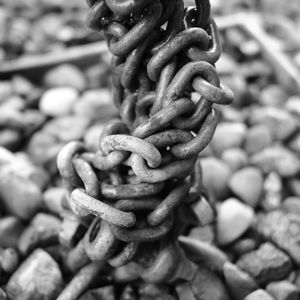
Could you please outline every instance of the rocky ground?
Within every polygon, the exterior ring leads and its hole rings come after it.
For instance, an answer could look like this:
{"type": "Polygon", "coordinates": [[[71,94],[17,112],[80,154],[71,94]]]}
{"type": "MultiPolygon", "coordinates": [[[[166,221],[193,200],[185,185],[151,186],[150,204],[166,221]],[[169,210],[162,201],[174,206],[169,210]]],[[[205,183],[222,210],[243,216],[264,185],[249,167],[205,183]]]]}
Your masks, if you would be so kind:
{"type": "MultiPolygon", "coordinates": [[[[300,298],[300,102],[300,95],[284,90],[276,81],[272,68],[261,56],[259,47],[246,38],[240,39],[240,34],[235,30],[229,30],[223,35],[224,53],[217,66],[223,81],[236,93],[233,105],[220,108],[220,122],[212,142],[201,154],[199,160],[203,170],[203,180],[215,215],[213,223],[203,226],[197,225],[178,240],[190,258],[200,266],[197,280],[173,288],[168,285],[156,285],[137,282],[127,283],[128,279],[116,274],[114,278],[106,273],[99,277],[79,299],[115,299],[130,300],[171,299],[224,300],[228,299],[265,300],[295,300],[300,298]]],[[[99,136],[104,123],[118,114],[112,105],[109,87],[109,66],[107,57],[103,56],[99,64],[85,69],[79,69],[73,65],[65,64],[48,70],[40,86],[19,75],[0,82],[0,245],[0,299],[7,299],[7,295],[23,293],[18,299],[52,299],[68,285],[80,280],[81,273],[74,275],[66,270],[66,250],[58,245],[59,234],[62,223],[64,190],[56,167],[56,156],[64,144],[73,140],[83,140],[92,151],[97,149],[99,136]],[[51,283],[41,288],[41,281],[51,283]],[[19,283],[22,288],[16,291],[16,287],[19,283]]],[[[1,42],[2,59],[12,59],[22,54],[49,51],[56,47],[63,47],[94,40],[95,36],[89,32],[79,17],[85,11],[80,1],[72,1],[72,5],[62,5],[60,1],[23,1],[17,3],[24,5],[20,13],[27,14],[30,24],[22,18],[10,19],[14,12],[19,10],[18,5],[2,1],[11,8],[0,10],[0,21],[25,33],[16,32],[22,39],[15,46],[16,39],[11,37],[1,42]],[[40,18],[41,9],[45,12],[44,17],[40,18]],[[56,18],[63,11],[64,18],[56,18]],[[66,42],[66,37],[71,38],[72,42],[66,42]],[[74,30],[74,24],[78,24],[78,30],[74,30]]]]}

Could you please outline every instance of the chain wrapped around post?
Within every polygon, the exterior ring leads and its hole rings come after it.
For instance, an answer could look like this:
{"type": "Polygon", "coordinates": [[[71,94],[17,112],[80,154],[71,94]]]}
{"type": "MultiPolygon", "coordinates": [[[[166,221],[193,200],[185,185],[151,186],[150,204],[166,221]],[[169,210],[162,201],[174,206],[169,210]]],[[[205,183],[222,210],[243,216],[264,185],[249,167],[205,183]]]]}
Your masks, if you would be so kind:
{"type": "Polygon", "coordinates": [[[210,143],[217,125],[218,117],[215,105],[230,104],[233,99],[232,92],[221,83],[214,65],[221,53],[217,27],[211,16],[209,0],[195,0],[195,7],[184,8],[183,0],[86,0],[89,6],[88,25],[93,29],[104,32],[112,58],[112,78],[113,100],[120,112],[120,119],[113,120],[107,124],[101,133],[98,152],[91,153],[82,142],[71,142],[62,149],[58,157],[58,167],[67,189],[66,202],[66,216],[60,236],[60,242],[72,249],[67,258],[68,267],[74,271],[91,261],[105,261],[113,267],[134,266],[137,276],[149,282],[172,282],[179,279],[192,280],[196,270],[195,265],[187,259],[177,242],[177,236],[184,233],[193,221],[183,215],[187,210],[192,212],[195,202],[202,202],[204,220],[195,212],[200,224],[211,222],[204,213],[209,204],[201,183],[201,168],[197,160],[199,153],[210,143]]]}

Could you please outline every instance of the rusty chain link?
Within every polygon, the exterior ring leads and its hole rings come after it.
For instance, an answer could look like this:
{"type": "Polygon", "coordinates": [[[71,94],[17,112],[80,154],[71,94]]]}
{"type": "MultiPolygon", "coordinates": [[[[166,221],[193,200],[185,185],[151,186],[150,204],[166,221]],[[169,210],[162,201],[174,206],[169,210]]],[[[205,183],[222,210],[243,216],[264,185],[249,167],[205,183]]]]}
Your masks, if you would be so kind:
{"type": "Polygon", "coordinates": [[[72,248],[67,259],[68,268],[74,270],[90,261],[107,261],[113,268],[129,264],[137,264],[140,278],[152,282],[170,282],[179,278],[190,279],[196,267],[186,259],[175,238],[187,225],[182,224],[181,210],[204,197],[201,181],[201,168],[197,163],[198,154],[210,143],[217,125],[218,116],[215,106],[229,104],[233,99],[232,92],[221,83],[214,65],[220,56],[221,50],[217,27],[210,15],[210,5],[208,0],[195,0],[195,7],[184,8],[183,0],[86,0],[90,8],[87,20],[89,27],[105,33],[109,49],[113,55],[112,64],[113,101],[120,111],[120,119],[109,122],[101,133],[98,152],[91,153],[82,142],[71,142],[62,149],[57,160],[59,170],[67,189],[66,208],[73,217],[71,229],[63,227],[60,241],[72,248]]]}

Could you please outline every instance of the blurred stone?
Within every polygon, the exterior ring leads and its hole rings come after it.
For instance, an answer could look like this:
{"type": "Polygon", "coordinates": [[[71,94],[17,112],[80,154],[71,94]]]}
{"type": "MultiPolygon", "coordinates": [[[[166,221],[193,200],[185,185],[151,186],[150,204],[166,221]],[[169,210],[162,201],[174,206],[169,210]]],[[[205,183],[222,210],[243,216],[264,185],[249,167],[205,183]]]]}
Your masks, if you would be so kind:
{"type": "Polygon", "coordinates": [[[282,279],[289,274],[292,269],[292,264],[288,256],[283,252],[274,246],[270,243],[264,243],[256,250],[245,254],[239,258],[237,262],[237,266],[251,275],[256,279],[259,284],[265,284],[269,283],[273,281],[282,279]]]}
{"type": "Polygon", "coordinates": [[[256,228],[259,234],[263,236],[266,239],[271,241],[281,249],[288,253],[297,265],[300,265],[300,216],[294,214],[288,213],[281,211],[273,211],[266,214],[260,215],[257,220],[256,228]]]}
{"type": "Polygon", "coordinates": [[[288,143],[288,147],[293,151],[297,153],[300,153],[300,132],[298,133],[296,133],[291,139],[288,143]]]}
{"type": "Polygon", "coordinates": [[[231,249],[236,255],[240,256],[249,252],[255,250],[258,244],[258,241],[253,238],[249,238],[245,237],[236,241],[231,245],[231,249]]]}
{"type": "Polygon", "coordinates": [[[204,196],[203,196],[197,201],[193,202],[190,206],[191,209],[197,218],[197,220],[200,226],[204,226],[210,224],[214,222],[215,216],[213,209],[210,204],[204,196]]]}
{"type": "Polygon", "coordinates": [[[297,117],[300,117],[300,97],[297,95],[289,97],[285,105],[286,109],[297,117]]]}
{"type": "Polygon", "coordinates": [[[15,93],[22,96],[28,96],[34,88],[34,86],[29,80],[24,77],[19,75],[15,75],[12,79],[12,84],[14,92],[15,93]]]}
{"type": "Polygon", "coordinates": [[[258,167],[265,173],[275,172],[279,174],[280,176],[285,177],[291,177],[297,174],[300,170],[300,161],[294,153],[280,145],[278,145],[271,147],[267,148],[251,157],[250,162],[258,167]]]}
{"type": "Polygon", "coordinates": [[[99,150],[100,142],[100,136],[105,124],[95,124],[87,129],[84,136],[84,143],[88,150],[89,149],[90,151],[94,151],[94,152],[99,150]]]}
{"type": "Polygon", "coordinates": [[[6,289],[8,295],[10,299],[19,300],[51,300],[57,297],[62,288],[63,280],[58,264],[44,251],[40,249],[37,249],[27,258],[10,278],[7,284],[6,289]]]}
{"type": "Polygon", "coordinates": [[[276,140],[281,141],[285,140],[291,136],[297,129],[297,122],[290,113],[286,111],[281,108],[269,107],[258,107],[260,108],[253,109],[251,115],[249,119],[249,123],[253,126],[259,124],[267,126],[276,140]]]}
{"type": "Polygon", "coordinates": [[[216,63],[216,68],[219,74],[223,74],[221,75],[228,74],[233,74],[237,71],[239,67],[237,63],[232,56],[228,55],[227,53],[223,53],[220,58],[216,63]]]}
{"type": "Polygon", "coordinates": [[[226,284],[234,298],[235,299],[243,299],[249,294],[254,291],[258,288],[258,286],[254,279],[247,273],[238,268],[237,266],[229,262],[226,262],[224,266],[224,271],[223,271],[226,284]]]}
{"type": "Polygon", "coordinates": [[[6,100],[11,96],[13,92],[13,88],[10,82],[8,81],[0,81],[0,103],[4,102],[6,100]]]}
{"type": "Polygon", "coordinates": [[[287,95],[280,85],[272,84],[270,85],[269,85],[262,90],[261,95],[259,100],[262,105],[267,106],[271,106],[280,107],[285,104],[287,97],[287,95]]]}
{"type": "Polygon", "coordinates": [[[227,245],[239,238],[241,235],[247,231],[253,221],[255,215],[253,209],[249,206],[242,203],[236,199],[230,198],[225,201],[219,205],[218,209],[217,220],[217,238],[218,244],[223,245],[227,245]]]}
{"type": "Polygon", "coordinates": [[[275,300],[295,300],[299,299],[300,294],[298,288],[293,284],[286,280],[283,281],[273,282],[267,285],[266,290],[273,296],[275,300]]]}
{"type": "Polygon", "coordinates": [[[10,151],[4,147],[0,147],[0,166],[10,163],[12,163],[14,161],[15,157],[15,155],[10,151]]]}
{"type": "Polygon", "coordinates": [[[264,186],[264,195],[262,203],[262,207],[267,211],[273,210],[279,208],[281,204],[282,200],[283,188],[281,177],[276,173],[274,172],[270,172],[265,179],[264,186]]]}
{"type": "Polygon", "coordinates": [[[19,264],[19,255],[17,251],[13,248],[7,248],[0,252],[0,264],[3,271],[8,274],[12,274],[17,268],[19,264]]]}
{"type": "Polygon", "coordinates": [[[99,288],[91,290],[90,290],[83,294],[79,299],[80,300],[115,300],[115,291],[113,286],[107,286],[99,288]]]}
{"type": "Polygon", "coordinates": [[[275,300],[272,296],[265,291],[261,289],[259,289],[251,293],[244,298],[244,300],[275,300]]]}
{"type": "Polygon", "coordinates": [[[86,70],[87,84],[90,89],[108,86],[111,78],[110,73],[110,69],[108,65],[100,62],[99,64],[96,64],[90,67],[86,70]]]}
{"type": "Polygon", "coordinates": [[[256,125],[258,126],[251,127],[248,131],[245,138],[244,148],[246,152],[250,155],[257,153],[266,148],[270,146],[271,146],[273,140],[272,135],[269,129],[265,126],[261,125],[256,125]]]}
{"type": "Polygon", "coordinates": [[[0,247],[5,247],[3,248],[9,247],[16,248],[19,238],[24,228],[24,226],[21,221],[17,217],[11,216],[0,217],[0,247]]]}
{"type": "Polygon", "coordinates": [[[48,214],[42,213],[37,213],[23,232],[19,240],[18,247],[19,251],[23,256],[27,256],[31,251],[37,248],[42,247],[53,245],[58,243],[58,235],[60,231],[61,225],[61,220],[54,216],[48,214]]]}
{"type": "Polygon", "coordinates": [[[240,123],[245,122],[246,116],[246,115],[243,110],[238,109],[230,105],[228,106],[225,105],[223,106],[218,107],[218,112],[219,110],[222,116],[222,120],[225,122],[240,123]]]}
{"type": "Polygon", "coordinates": [[[41,189],[32,181],[18,174],[8,165],[1,168],[0,173],[0,190],[1,202],[7,213],[14,215],[26,220],[30,219],[37,211],[41,209],[42,201],[42,196],[41,189]]]}
{"type": "Polygon", "coordinates": [[[56,87],[58,88],[53,88],[46,91],[43,95],[40,101],[39,107],[42,113],[49,116],[56,117],[71,114],[72,109],[78,99],[78,92],[74,88],[68,87],[56,87]]]}
{"type": "Polygon", "coordinates": [[[223,152],[227,149],[231,148],[240,147],[242,144],[244,140],[247,131],[246,126],[242,123],[220,123],[217,128],[215,132],[214,136],[211,142],[212,147],[215,152],[220,155],[223,152]]]}
{"type": "Polygon", "coordinates": [[[176,290],[178,296],[180,300],[189,299],[185,297],[190,293],[195,297],[191,299],[199,300],[228,300],[230,299],[225,286],[218,276],[214,273],[205,267],[201,266],[199,268],[195,278],[192,281],[177,285],[176,290]]]}
{"type": "Polygon", "coordinates": [[[57,87],[71,87],[80,91],[84,90],[86,87],[86,80],[81,70],[74,65],[70,64],[63,64],[53,68],[46,73],[44,77],[44,84],[48,87],[52,88],[57,87]]]}
{"type": "Polygon", "coordinates": [[[95,89],[93,90],[88,90],[84,92],[77,103],[75,104],[74,109],[75,114],[85,116],[92,120],[98,120],[105,121],[110,119],[113,117],[118,115],[118,112],[112,102],[111,92],[107,89],[95,89]]]}
{"type": "Polygon", "coordinates": [[[282,208],[286,211],[290,213],[296,214],[300,216],[300,197],[292,196],[285,199],[282,204],[282,208]]]}
{"type": "Polygon", "coordinates": [[[127,285],[122,292],[122,294],[120,296],[119,300],[138,300],[138,297],[134,289],[131,285],[127,285]]]}
{"type": "Polygon", "coordinates": [[[163,299],[170,300],[175,300],[175,299],[170,293],[168,285],[162,284],[143,283],[139,288],[138,293],[139,291],[140,298],[138,299],[143,300],[165,300],[163,299]]]}
{"type": "Polygon", "coordinates": [[[5,128],[0,130],[0,147],[4,147],[12,151],[15,151],[20,148],[21,145],[23,141],[22,133],[20,131],[9,128],[5,128]]]}
{"type": "Polygon", "coordinates": [[[44,127],[44,132],[51,134],[56,137],[60,141],[66,143],[74,140],[78,140],[82,139],[84,135],[86,130],[90,123],[90,120],[85,117],[81,116],[67,116],[63,117],[56,118],[48,122],[44,127]]]}
{"type": "Polygon", "coordinates": [[[227,184],[231,174],[231,171],[228,165],[222,161],[216,158],[212,157],[207,157],[205,158],[201,158],[200,162],[202,167],[203,175],[203,185],[215,198],[224,199],[228,193],[228,188],[227,184]]]}
{"type": "Polygon", "coordinates": [[[263,177],[259,169],[252,167],[246,167],[239,170],[234,173],[231,177],[229,181],[229,186],[232,192],[240,199],[252,207],[256,207],[259,201],[263,188],[263,177]]]}
{"type": "Polygon", "coordinates": [[[239,148],[232,148],[225,150],[222,154],[221,159],[229,165],[233,172],[234,172],[244,167],[248,164],[248,158],[247,153],[243,150],[239,148]]]}
{"type": "Polygon", "coordinates": [[[207,243],[213,243],[215,235],[213,227],[211,225],[207,225],[205,226],[193,227],[189,233],[188,237],[195,239],[197,239],[207,243]]]}
{"type": "Polygon", "coordinates": [[[62,203],[63,199],[65,196],[66,192],[65,188],[61,187],[51,187],[45,191],[43,195],[43,201],[48,211],[54,214],[59,215],[62,213],[63,209],[62,203]]]}
{"type": "Polygon", "coordinates": [[[287,185],[291,191],[292,194],[296,196],[299,196],[300,198],[300,179],[296,178],[292,178],[287,181],[287,185]]]}

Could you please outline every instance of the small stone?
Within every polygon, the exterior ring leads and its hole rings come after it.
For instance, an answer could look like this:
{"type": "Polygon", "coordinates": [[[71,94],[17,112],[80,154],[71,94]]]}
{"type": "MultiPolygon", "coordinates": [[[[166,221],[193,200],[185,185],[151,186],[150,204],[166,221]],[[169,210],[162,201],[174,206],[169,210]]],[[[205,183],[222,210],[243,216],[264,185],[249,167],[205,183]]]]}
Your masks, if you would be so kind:
{"type": "Polygon", "coordinates": [[[228,181],[231,175],[231,171],[228,165],[219,159],[212,157],[207,157],[199,159],[203,170],[203,184],[212,197],[219,199],[224,199],[228,193],[228,181]]]}
{"type": "Polygon", "coordinates": [[[7,213],[18,216],[20,218],[26,220],[30,219],[37,211],[41,209],[42,199],[42,195],[40,187],[32,181],[17,174],[10,168],[10,164],[2,168],[0,172],[0,190],[1,202],[7,213]]]}
{"type": "Polygon", "coordinates": [[[0,218],[0,247],[8,248],[6,247],[16,248],[19,238],[24,228],[24,226],[20,220],[20,219],[13,216],[6,216],[0,218]]]}
{"type": "Polygon", "coordinates": [[[23,137],[21,132],[18,130],[17,130],[10,128],[5,128],[0,130],[0,147],[4,147],[12,151],[15,151],[19,149],[23,141],[23,137]]]}
{"type": "Polygon", "coordinates": [[[74,113],[77,115],[81,115],[86,117],[92,120],[100,120],[103,122],[112,118],[118,114],[117,110],[113,104],[111,94],[109,90],[105,88],[101,89],[88,90],[83,93],[79,100],[74,107],[74,113]]]}
{"type": "Polygon", "coordinates": [[[256,249],[258,244],[258,241],[253,238],[242,238],[244,239],[240,239],[233,243],[230,248],[237,256],[240,256],[247,253],[252,251],[256,249]]]}
{"type": "Polygon", "coordinates": [[[13,248],[5,248],[0,254],[0,264],[3,271],[8,274],[12,274],[17,268],[19,264],[19,255],[17,251],[13,248]]]}
{"type": "Polygon", "coordinates": [[[80,300],[115,300],[115,291],[113,286],[107,286],[99,288],[91,290],[90,290],[83,294],[79,299],[80,300]]]}
{"type": "Polygon", "coordinates": [[[264,186],[264,195],[262,203],[262,207],[263,207],[265,211],[268,211],[276,209],[280,207],[282,201],[283,187],[282,180],[280,176],[276,173],[274,172],[270,172],[265,179],[264,186]]]}
{"type": "Polygon", "coordinates": [[[300,197],[300,179],[296,178],[290,178],[287,182],[287,184],[290,190],[293,195],[298,196],[300,197]]]}
{"type": "Polygon", "coordinates": [[[274,246],[270,243],[264,243],[256,250],[248,253],[241,256],[237,262],[237,266],[243,270],[248,273],[256,279],[258,283],[263,285],[274,281],[282,279],[289,274],[292,269],[292,264],[288,256],[283,252],[274,246]]]}
{"type": "Polygon", "coordinates": [[[280,107],[286,102],[287,96],[287,95],[281,86],[274,84],[270,84],[272,85],[269,85],[262,90],[259,101],[262,105],[267,106],[271,106],[280,107]]]}
{"type": "Polygon", "coordinates": [[[84,90],[86,87],[86,80],[81,70],[74,65],[70,64],[63,64],[54,68],[53,68],[46,73],[44,77],[44,84],[48,87],[52,88],[57,87],[71,87],[80,91],[84,90]]]}
{"type": "Polygon", "coordinates": [[[217,238],[218,244],[223,245],[227,245],[231,243],[237,239],[247,231],[251,225],[254,219],[254,213],[253,209],[249,206],[240,202],[237,199],[231,198],[225,201],[218,206],[217,223],[217,238]]]}
{"type": "Polygon", "coordinates": [[[271,294],[275,299],[276,300],[298,300],[300,295],[299,292],[298,287],[286,280],[282,281],[274,282],[269,283],[266,288],[267,292],[271,294]]]}
{"type": "Polygon", "coordinates": [[[234,173],[231,177],[229,181],[229,187],[234,194],[240,199],[252,207],[256,207],[259,201],[263,188],[263,183],[264,181],[263,176],[260,170],[254,167],[247,167],[242,169],[241,169],[234,173]]]}
{"type": "Polygon", "coordinates": [[[101,63],[100,65],[98,64],[93,65],[87,69],[86,70],[87,84],[89,88],[94,88],[105,87],[109,85],[110,75],[110,71],[111,71],[108,64],[106,63],[101,63]]]}
{"type": "Polygon", "coordinates": [[[214,136],[211,142],[212,147],[215,152],[220,155],[223,152],[227,149],[231,148],[240,147],[242,144],[244,140],[247,131],[246,126],[242,123],[220,123],[215,132],[214,136]]]}
{"type": "Polygon", "coordinates": [[[294,196],[292,196],[285,199],[282,204],[282,208],[287,212],[299,215],[300,217],[300,197],[294,196]]]}
{"type": "Polygon", "coordinates": [[[197,219],[200,226],[204,226],[210,224],[214,222],[215,216],[213,209],[210,204],[204,196],[200,196],[202,197],[197,201],[193,203],[190,205],[191,209],[195,215],[197,219]]]}
{"type": "Polygon", "coordinates": [[[252,110],[251,115],[248,121],[249,121],[250,125],[257,125],[259,124],[267,126],[275,139],[279,141],[283,141],[290,137],[297,129],[297,121],[290,113],[286,111],[281,108],[269,107],[260,107],[252,110]]]}
{"type": "Polygon", "coordinates": [[[23,232],[19,240],[18,247],[20,253],[24,256],[28,255],[33,249],[40,247],[50,246],[58,243],[58,235],[60,231],[61,227],[61,220],[54,216],[43,213],[37,213],[23,232]]]}
{"type": "Polygon", "coordinates": [[[100,140],[100,136],[103,129],[105,125],[103,124],[97,124],[88,128],[85,133],[84,138],[84,143],[88,150],[95,152],[99,150],[100,140]]]}
{"type": "Polygon", "coordinates": [[[11,96],[13,92],[13,88],[11,83],[8,81],[0,81],[0,103],[4,102],[5,101],[11,96]]]}
{"type": "Polygon", "coordinates": [[[300,97],[297,95],[290,97],[287,101],[285,106],[287,110],[293,114],[298,117],[300,116],[300,97]]]}
{"type": "Polygon", "coordinates": [[[46,124],[43,129],[45,132],[51,134],[56,137],[60,141],[66,143],[74,140],[78,140],[82,139],[88,126],[89,126],[90,122],[86,117],[80,116],[65,116],[63,117],[55,118],[46,124]]]}
{"type": "Polygon", "coordinates": [[[176,287],[176,291],[178,296],[180,300],[189,299],[194,299],[185,297],[190,293],[194,298],[196,300],[228,300],[230,299],[226,288],[220,278],[214,273],[207,268],[201,266],[198,270],[194,279],[193,280],[182,284],[178,284],[176,287]]]}
{"type": "Polygon", "coordinates": [[[290,255],[290,256],[299,267],[300,263],[300,216],[294,214],[288,213],[281,211],[272,211],[268,213],[261,215],[257,218],[256,228],[259,234],[263,236],[265,239],[269,240],[290,255]]]}
{"type": "Polygon", "coordinates": [[[119,300],[138,300],[138,297],[135,291],[131,285],[127,285],[122,292],[121,296],[120,296],[119,300]]]}
{"type": "Polygon", "coordinates": [[[255,280],[247,273],[238,268],[237,266],[229,262],[226,262],[224,266],[224,270],[223,270],[225,281],[231,293],[231,295],[233,295],[235,299],[243,299],[249,294],[254,291],[258,288],[258,286],[255,280]]]}
{"type": "Polygon", "coordinates": [[[246,115],[243,110],[238,109],[230,105],[229,106],[225,105],[224,106],[220,106],[220,108],[218,108],[218,112],[219,110],[222,116],[222,121],[223,119],[225,123],[241,123],[245,122],[246,118],[246,115]]]}
{"type": "Polygon", "coordinates": [[[15,93],[22,96],[28,96],[34,88],[34,86],[29,80],[22,76],[17,75],[12,78],[12,84],[14,92],[15,93]]]}
{"type": "Polygon", "coordinates": [[[297,153],[300,153],[300,132],[296,134],[295,134],[288,143],[288,145],[287,143],[288,148],[297,153]]]}
{"type": "Polygon", "coordinates": [[[276,300],[273,297],[264,290],[260,289],[257,290],[251,293],[244,298],[244,300],[276,300]]]}
{"type": "Polygon", "coordinates": [[[15,157],[15,155],[10,151],[4,147],[0,147],[0,166],[4,165],[8,163],[12,163],[14,161],[15,157]]]}
{"type": "Polygon", "coordinates": [[[270,131],[266,126],[262,125],[258,125],[250,128],[247,133],[245,138],[244,147],[245,151],[250,155],[257,153],[266,148],[272,145],[273,139],[272,135],[270,131]]]}
{"type": "Polygon", "coordinates": [[[57,88],[53,88],[46,91],[42,96],[39,106],[41,112],[48,116],[55,117],[67,115],[71,114],[73,106],[78,99],[78,92],[74,88],[68,87],[59,87],[57,88]]]}
{"type": "Polygon", "coordinates": [[[189,233],[188,237],[192,238],[193,239],[200,240],[207,243],[213,243],[214,239],[215,236],[213,227],[210,225],[205,225],[207,226],[193,227],[189,233]]]}
{"type": "Polygon", "coordinates": [[[48,211],[54,214],[59,215],[62,213],[63,209],[62,202],[65,196],[66,192],[65,188],[61,187],[51,187],[45,191],[43,195],[43,201],[48,211]]]}
{"type": "Polygon", "coordinates": [[[233,172],[238,170],[244,167],[248,164],[248,158],[247,153],[243,150],[239,148],[232,148],[225,150],[222,154],[221,159],[228,164],[233,172]]]}
{"type": "Polygon", "coordinates": [[[41,249],[37,249],[27,258],[10,278],[6,286],[6,289],[9,299],[20,300],[50,300],[55,299],[62,288],[63,280],[58,264],[51,258],[51,256],[41,249]]]}
{"type": "Polygon", "coordinates": [[[175,300],[175,298],[174,297],[170,295],[170,291],[168,286],[164,284],[159,284],[145,283],[140,286],[139,290],[140,300],[175,300]]]}
{"type": "Polygon", "coordinates": [[[258,167],[265,173],[275,172],[279,174],[280,176],[285,177],[291,177],[296,175],[300,170],[300,161],[294,153],[287,149],[282,146],[277,145],[272,147],[267,148],[251,157],[250,162],[258,167]]]}

